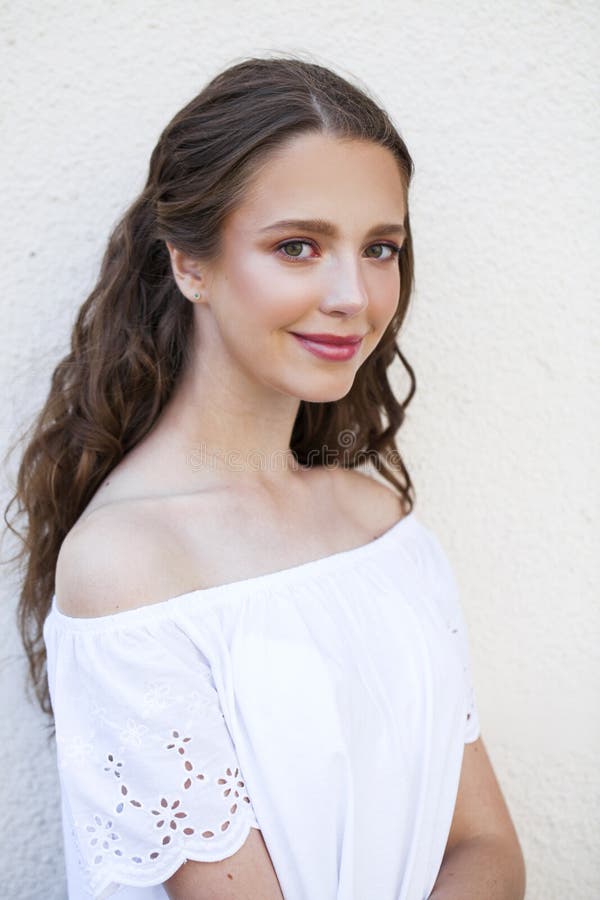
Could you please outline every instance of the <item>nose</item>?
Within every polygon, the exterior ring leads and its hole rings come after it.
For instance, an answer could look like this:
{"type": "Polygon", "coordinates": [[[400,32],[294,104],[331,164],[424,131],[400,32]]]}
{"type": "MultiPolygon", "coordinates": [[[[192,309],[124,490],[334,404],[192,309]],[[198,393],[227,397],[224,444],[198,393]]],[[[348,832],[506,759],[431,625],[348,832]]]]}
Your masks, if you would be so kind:
{"type": "Polygon", "coordinates": [[[368,294],[361,269],[361,262],[352,254],[348,253],[335,264],[327,274],[327,281],[320,307],[321,311],[327,314],[341,313],[346,316],[351,317],[361,313],[368,305],[368,294]]]}

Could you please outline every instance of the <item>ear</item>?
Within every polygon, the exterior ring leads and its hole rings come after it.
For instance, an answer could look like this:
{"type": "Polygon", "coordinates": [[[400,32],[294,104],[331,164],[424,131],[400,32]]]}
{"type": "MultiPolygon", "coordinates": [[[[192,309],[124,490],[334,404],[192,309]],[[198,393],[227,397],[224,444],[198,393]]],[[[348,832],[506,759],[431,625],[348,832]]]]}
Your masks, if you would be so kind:
{"type": "Polygon", "coordinates": [[[198,261],[178,250],[169,241],[165,242],[170,255],[172,271],[176,282],[183,295],[192,302],[199,302],[203,295],[204,290],[203,267],[198,261]]]}

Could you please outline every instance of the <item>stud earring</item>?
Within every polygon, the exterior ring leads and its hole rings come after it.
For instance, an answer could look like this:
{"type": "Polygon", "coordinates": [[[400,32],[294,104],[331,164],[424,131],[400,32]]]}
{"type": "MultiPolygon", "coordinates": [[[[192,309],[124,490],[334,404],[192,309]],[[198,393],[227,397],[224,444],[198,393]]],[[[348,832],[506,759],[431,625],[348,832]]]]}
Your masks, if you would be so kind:
{"type": "Polygon", "coordinates": [[[194,293],[194,299],[198,299],[199,298],[199,294],[198,293],[194,293]]]}

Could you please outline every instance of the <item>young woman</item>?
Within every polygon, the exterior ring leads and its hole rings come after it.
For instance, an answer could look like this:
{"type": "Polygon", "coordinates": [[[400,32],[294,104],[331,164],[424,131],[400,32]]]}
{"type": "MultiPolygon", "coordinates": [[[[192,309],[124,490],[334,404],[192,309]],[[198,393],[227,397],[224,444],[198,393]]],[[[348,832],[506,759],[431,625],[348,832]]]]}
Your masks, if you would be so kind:
{"type": "Polygon", "coordinates": [[[244,60],[216,76],[165,128],[151,157],[147,184],[110,236],[97,285],[78,313],[69,354],[55,367],[50,394],[23,455],[15,497],[29,517],[23,552],[27,564],[18,611],[37,695],[55,724],[69,898],[95,897],[276,900],[402,900],[524,897],[524,867],[518,839],[481,738],[470,671],[467,635],[451,567],[435,534],[414,515],[414,488],[394,444],[416,381],[396,342],[413,284],[413,254],[407,202],[413,167],[407,148],[385,112],[365,93],[325,67],[293,57],[244,60]],[[398,355],[412,384],[404,404],[393,397],[387,369],[398,355]]]}

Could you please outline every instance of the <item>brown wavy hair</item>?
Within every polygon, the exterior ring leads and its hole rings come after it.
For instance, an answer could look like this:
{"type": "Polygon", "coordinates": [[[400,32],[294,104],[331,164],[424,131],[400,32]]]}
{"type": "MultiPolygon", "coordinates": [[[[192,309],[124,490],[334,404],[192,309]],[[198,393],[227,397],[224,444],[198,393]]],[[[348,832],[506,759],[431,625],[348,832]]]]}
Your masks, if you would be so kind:
{"type": "MultiPolygon", "coordinates": [[[[48,395],[41,411],[8,452],[25,440],[14,492],[4,512],[4,521],[21,542],[20,552],[7,562],[19,562],[21,587],[16,619],[29,664],[27,688],[33,687],[41,709],[54,719],[48,690],[43,625],[52,601],[56,561],[62,542],[106,476],[154,425],[191,353],[192,305],[180,292],[173,277],[166,241],[193,258],[210,261],[219,255],[222,224],[243,199],[248,182],[274,150],[299,133],[314,132],[375,142],[393,152],[407,197],[414,166],[404,142],[385,111],[362,89],[324,66],[291,54],[268,58],[246,58],[218,74],[165,127],[151,156],[146,185],[113,228],[102,260],[98,280],[77,314],[71,335],[70,352],[55,365],[48,395]],[[22,533],[7,518],[13,503],[26,522],[22,533]]],[[[398,258],[401,277],[398,307],[378,345],[358,370],[348,395],[333,402],[300,402],[289,446],[300,464],[324,465],[323,455],[337,445],[343,449],[344,465],[352,467],[369,460],[399,492],[406,514],[413,509],[413,485],[394,442],[417,384],[413,373],[395,340],[405,317],[413,287],[413,249],[408,212],[405,219],[406,236],[398,258]],[[387,369],[398,355],[410,378],[408,396],[400,403],[389,385],[387,369]]]]}

